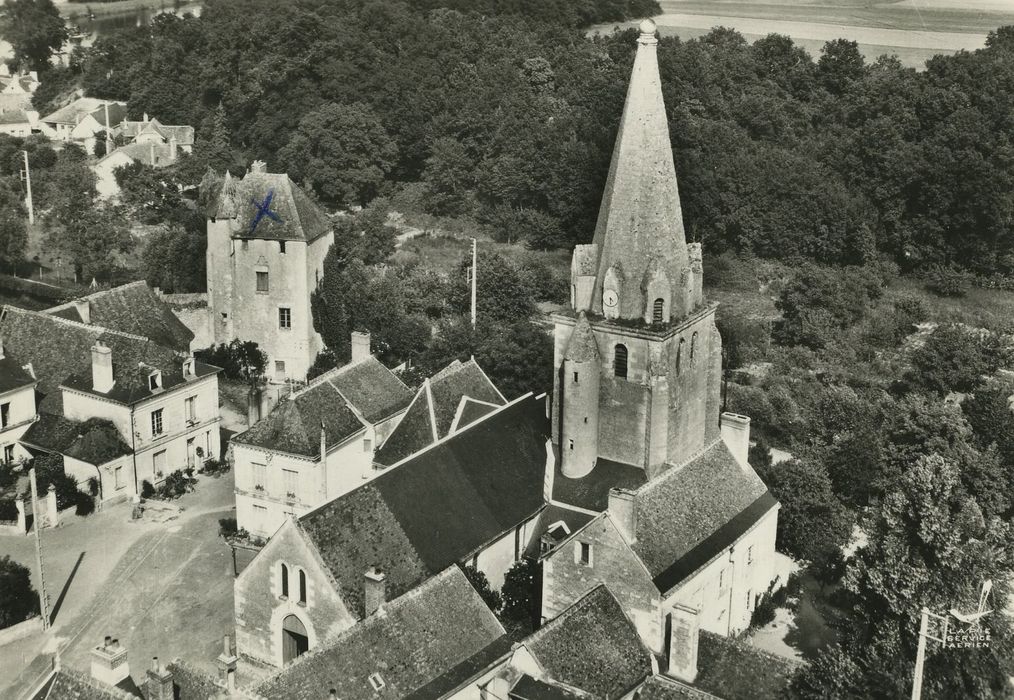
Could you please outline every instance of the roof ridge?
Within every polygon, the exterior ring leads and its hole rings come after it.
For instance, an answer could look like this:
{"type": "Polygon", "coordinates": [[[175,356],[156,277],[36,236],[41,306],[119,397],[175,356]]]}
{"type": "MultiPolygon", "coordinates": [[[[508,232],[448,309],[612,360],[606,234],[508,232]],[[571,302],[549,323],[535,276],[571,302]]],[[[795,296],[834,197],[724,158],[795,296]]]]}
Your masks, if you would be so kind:
{"type": "Polygon", "coordinates": [[[670,465],[670,468],[643,484],[634,491],[635,497],[648,493],[659,484],[663,483],[673,474],[679,473],[687,466],[699,458],[719,444],[723,442],[723,438],[719,436],[707,444],[678,463],[670,465]]]}
{"type": "Polygon", "coordinates": [[[434,404],[432,393],[431,383],[429,379],[425,379],[423,386],[427,401],[428,415],[430,423],[431,433],[434,441],[438,441],[440,438],[436,420],[434,404]]]}
{"type": "Polygon", "coordinates": [[[52,322],[66,324],[86,330],[95,331],[100,331],[100,335],[107,333],[154,344],[158,347],[162,347],[147,337],[113,329],[103,326],[75,321],[41,311],[34,311],[18,307],[4,304],[3,308],[3,312],[15,311],[19,313],[44,319],[52,322]]]}
{"type": "Polygon", "coordinates": [[[616,600],[604,582],[600,582],[594,586],[570,605],[523,640],[523,643],[540,640],[559,626],[576,611],[588,603],[589,598],[601,589],[605,589],[608,594],[616,600]]]}
{"type": "Polygon", "coordinates": [[[125,700],[136,700],[136,696],[124,690],[113,685],[102,682],[95,679],[89,674],[73,668],[60,665],[59,669],[55,669],[53,675],[64,674],[78,682],[83,683],[91,687],[108,693],[118,698],[122,698],[125,700]]]}

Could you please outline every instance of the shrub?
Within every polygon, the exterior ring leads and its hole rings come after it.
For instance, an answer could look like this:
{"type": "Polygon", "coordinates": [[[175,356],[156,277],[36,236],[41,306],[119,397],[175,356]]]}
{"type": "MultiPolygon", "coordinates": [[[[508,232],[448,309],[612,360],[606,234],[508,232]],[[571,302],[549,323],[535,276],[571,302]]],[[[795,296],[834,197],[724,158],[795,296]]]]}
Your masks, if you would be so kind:
{"type": "Polygon", "coordinates": [[[157,497],[164,500],[172,500],[194,490],[194,486],[197,480],[191,476],[192,468],[185,471],[181,470],[174,471],[167,476],[158,488],[156,492],[157,497]]]}
{"type": "Polygon", "coordinates": [[[486,576],[483,572],[471,566],[461,567],[466,577],[473,587],[491,610],[496,613],[501,607],[502,601],[500,593],[492,589],[486,576]]]}
{"type": "Polygon", "coordinates": [[[154,497],[156,493],[154,486],[147,480],[143,480],[141,488],[141,497],[146,499],[154,497]]]}
{"type": "Polygon", "coordinates": [[[5,522],[12,522],[17,521],[18,513],[14,500],[2,499],[4,500],[0,500],[0,521],[5,522]]]}
{"type": "Polygon", "coordinates": [[[946,297],[964,297],[971,285],[971,277],[968,273],[955,268],[938,265],[928,270],[924,276],[926,290],[935,294],[946,297]]]}
{"type": "Polygon", "coordinates": [[[761,628],[774,621],[776,614],[777,606],[768,594],[761,596],[752,613],[749,628],[754,629],[761,628]]]}
{"type": "Polygon", "coordinates": [[[538,624],[541,608],[542,566],[540,562],[525,558],[514,564],[506,573],[501,592],[503,605],[499,616],[506,627],[514,627],[527,631],[535,629],[538,624]]]}
{"type": "Polygon", "coordinates": [[[200,470],[200,473],[215,476],[219,476],[229,471],[230,466],[227,460],[209,459],[204,464],[200,470]]]}
{"type": "Polygon", "coordinates": [[[0,558],[0,629],[8,627],[23,621],[38,613],[38,597],[31,584],[29,570],[6,555],[0,558]]]}
{"type": "Polygon", "coordinates": [[[92,514],[95,510],[95,503],[94,498],[80,491],[75,505],[76,507],[75,511],[78,516],[86,516],[92,514]]]}
{"type": "Polygon", "coordinates": [[[218,520],[220,526],[219,535],[227,539],[236,535],[238,531],[237,518],[223,518],[218,520]]]}

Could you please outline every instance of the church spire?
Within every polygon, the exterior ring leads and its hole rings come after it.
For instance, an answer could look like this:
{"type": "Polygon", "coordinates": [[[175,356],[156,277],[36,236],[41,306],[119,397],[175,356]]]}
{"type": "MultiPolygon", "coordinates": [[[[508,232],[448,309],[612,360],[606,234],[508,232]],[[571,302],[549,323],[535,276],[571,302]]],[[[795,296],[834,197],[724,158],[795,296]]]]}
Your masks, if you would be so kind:
{"type": "Polygon", "coordinates": [[[591,302],[592,311],[607,317],[658,323],[682,318],[699,303],[699,281],[695,280],[684,232],[680,202],[658,67],[654,21],[644,20],[640,26],[641,33],[594,236],[598,254],[597,272],[591,302]]]}

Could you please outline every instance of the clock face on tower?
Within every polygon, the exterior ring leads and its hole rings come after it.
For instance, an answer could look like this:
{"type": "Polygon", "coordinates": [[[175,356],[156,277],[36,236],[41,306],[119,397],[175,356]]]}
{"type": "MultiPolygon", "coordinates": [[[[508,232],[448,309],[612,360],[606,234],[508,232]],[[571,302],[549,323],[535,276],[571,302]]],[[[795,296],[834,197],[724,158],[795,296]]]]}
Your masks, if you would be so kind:
{"type": "Polygon", "coordinates": [[[612,308],[616,306],[617,302],[617,293],[613,290],[605,290],[603,294],[603,304],[607,307],[612,308]]]}

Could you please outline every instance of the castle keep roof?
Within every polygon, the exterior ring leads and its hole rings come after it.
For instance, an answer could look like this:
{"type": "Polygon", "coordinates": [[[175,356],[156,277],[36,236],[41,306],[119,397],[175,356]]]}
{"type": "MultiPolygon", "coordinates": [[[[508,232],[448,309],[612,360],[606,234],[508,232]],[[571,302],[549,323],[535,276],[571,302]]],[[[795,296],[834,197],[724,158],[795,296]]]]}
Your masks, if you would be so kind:
{"type": "Polygon", "coordinates": [[[447,436],[453,427],[460,428],[505,404],[504,398],[473,359],[463,363],[456,360],[431,378],[420,387],[405,415],[377,453],[374,461],[379,464],[390,466],[447,436]]]}
{"type": "Polygon", "coordinates": [[[325,213],[285,174],[273,174],[253,169],[238,181],[234,180],[223,186],[212,215],[217,218],[235,218],[236,222],[232,235],[237,238],[255,238],[277,240],[296,240],[310,242],[330,232],[331,225],[325,213]],[[274,216],[264,214],[258,218],[258,211],[269,204],[268,209],[274,216]]]}
{"type": "Polygon", "coordinates": [[[543,506],[543,485],[548,429],[543,402],[529,395],[502,408],[354,490],[304,515],[299,521],[337,582],[347,606],[361,617],[363,613],[362,574],[372,565],[386,572],[389,597],[399,596],[538,513],[543,506]]]}
{"type": "Polygon", "coordinates": [[[332,687],[343,700],[373,700],[377,698],[437,698],[445,688],[437,688],[430,684],[462,666],[479,670],[510,649],[510,641],[502,627],[457,566],[452,566],[428,582],[383,606],[378,612],[316,649],[301,657],[277,674],[260,683],[253,692],[266,699],[320,700],[332,687]],[[379,691],[375,690],[369,679],[377,672],[385,686],[379,691]]]}
{"type": "Polygon", "coordinates": [[[642,287],[650,262],[658,259],[673,278],[674,289],[678,289],[679,276],[689,265],[680,201],[656,54],[657,41],[653,35],[641,33],[593,240],[599,251],[598,273],[593,294],[593,311],[602,313],[601,295],[607,270],[614,265],[622,268],[624,279],[619,312],[620,318],[633,319],[642,317],[646,308],[642,287]]]}

